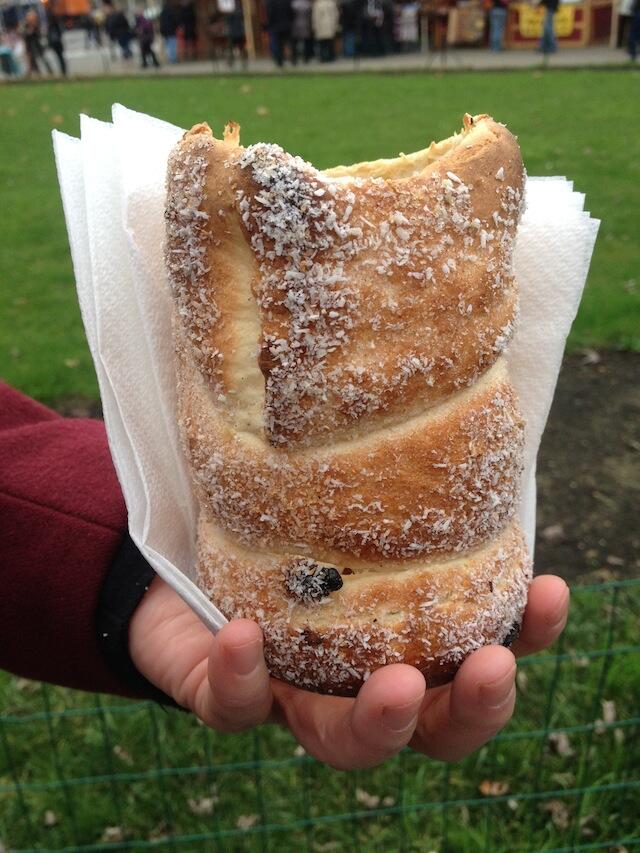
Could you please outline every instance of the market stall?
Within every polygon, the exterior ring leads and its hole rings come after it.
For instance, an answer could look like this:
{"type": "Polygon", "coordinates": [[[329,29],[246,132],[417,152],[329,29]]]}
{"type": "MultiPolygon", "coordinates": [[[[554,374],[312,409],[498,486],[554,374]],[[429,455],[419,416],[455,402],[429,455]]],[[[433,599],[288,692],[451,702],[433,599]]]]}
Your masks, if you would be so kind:
{"type": "MultiPolygon", "coordinates": [[[[580,2],[562,2],[555,16],[554,26],[559,47],[584,47],[591,44],[608,42],[612,16],[612,0],[584,0],[580,2]]],[[[516,2],[509,6],[505,41],[508,48],[535,48],[540,40],[546,9],[542,6],[524,2],[516,2]]]]}

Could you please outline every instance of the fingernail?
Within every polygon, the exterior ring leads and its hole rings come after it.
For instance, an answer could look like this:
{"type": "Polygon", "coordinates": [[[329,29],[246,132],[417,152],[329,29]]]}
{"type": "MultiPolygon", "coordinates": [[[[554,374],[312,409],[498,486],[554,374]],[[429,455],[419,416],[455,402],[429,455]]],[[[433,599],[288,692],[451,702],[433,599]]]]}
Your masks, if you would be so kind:
{"type": "Polygon", "coordinates": [[[516,668],[515,665],[509,672],[495,681],[480,685],[480,697],[483,704],[488,708],[497,708],[502,706],[509,699],[514,683],[516,668]]]}
{"type": "Polygon", "coordinates": [[[401,706],[384,708],[383,713],[383,725],[389,731],[395,733],[402,733],[413,727],[417,724],[418,712],[416,700],[401,706]]]}
{"type": "Polygon", "coordinates": [[[567,607],[570,594],[569,588],[566,587],[561,601],[559,605],[547,615],[546,622],[551,628],[555,628],[562,622],[565,617],[567,607]]]}
{"type": "Polygon", "coordinates": [[[239,646],[232,646],[228,648],[228,655],[231,666],[236,673],[243,675],[249,674],[259,666],[261,660],[262,646],[260,639],[255,639],[239,646]]]}

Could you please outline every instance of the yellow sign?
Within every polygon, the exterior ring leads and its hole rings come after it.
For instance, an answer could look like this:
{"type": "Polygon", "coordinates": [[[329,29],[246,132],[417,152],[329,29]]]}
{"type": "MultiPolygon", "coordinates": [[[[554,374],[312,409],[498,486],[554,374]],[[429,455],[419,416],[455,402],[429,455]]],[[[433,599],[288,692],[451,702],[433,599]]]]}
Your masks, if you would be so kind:
{"type": "MultiPolygon", "coordinates": [[[[523,39],[539,39],[542,34],[543,23],[546,10],[543,6],[531,6],[523,4],[518,6],[519,20],[519,30],[523,39]]],[[[575,6],[563,4],[559,8],[554,19],[554,28],[557,38],[565,38],[571,36],[574,30],[575,20],[575,6]]]]}

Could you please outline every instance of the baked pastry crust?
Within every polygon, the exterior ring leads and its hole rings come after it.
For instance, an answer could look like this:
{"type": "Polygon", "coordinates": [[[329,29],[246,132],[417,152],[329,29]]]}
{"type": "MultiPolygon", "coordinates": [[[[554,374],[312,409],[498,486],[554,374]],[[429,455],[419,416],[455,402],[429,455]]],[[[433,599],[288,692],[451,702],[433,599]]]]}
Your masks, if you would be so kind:
{"type": "Polygon", "coordinates": [[[487,116],[466,117],[462,133],[415,154],[320,172],[274,145],[240,146],[237,125],[228,125],[221,141],[204,125],[195,126],[176,147],[169,162],[166,257],[174,294],[179,418],[200,508],[198,583],[227,615],[256,617],[265,631],[267,659],[274,675],[326,692],[352,693],[374,668],[394,659],[418,665],[431,681],[450,676],[467,652],[486,642],[504,642],[523,610],[531,564],[515,518],[525,430],[503,356],[517,314],[517,291],[510,260],[522,201],[523,171],[517,143],[508,131],[487,116]]]}

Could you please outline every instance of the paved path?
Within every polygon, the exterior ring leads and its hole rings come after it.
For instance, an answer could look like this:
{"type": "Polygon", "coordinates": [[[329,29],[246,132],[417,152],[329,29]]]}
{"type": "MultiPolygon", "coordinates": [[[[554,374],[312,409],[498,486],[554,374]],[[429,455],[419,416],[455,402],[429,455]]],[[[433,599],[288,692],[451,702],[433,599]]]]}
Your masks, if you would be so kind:
{"type": "MultiPolygon", "coordinates": [[[[447,53],[420,53],[363,59],[356,61],[340,59],[330,64],[311,63],[306,66],[298,64],[295,73],[343,73],[351,71],[403,71],[444,70],[496,70],[543,67],[543,56],[532,50],[513,50],[495,54],[486,49],[450,49],[447,53]]],[[[239,65],[231,71],[223,61],[201,61],[169,65],[164,63],[159,70],[140,68],[138,56],[127,63],[118,58],[113,58],[108,47],[85,49],[83,32],[66,33],[66,54],[71,76],[116,76],[145,74],[149,76],[171,76],[239,73],[239,65]]],[[[544,64],[552,68],[619,66],[629,66],[629,60],[625,51],[601,47],[580,48],[565,48],[546,60],[544,64]]],[[[263,58],[249,64],[248,73],[291,73],[291,67],[287,66],[284,72],[279,72],[270,59],[263,58]]],[[[50,55],[51,62],[55,66],[54,56],[50,55]]]]}

